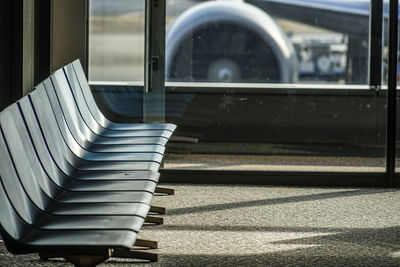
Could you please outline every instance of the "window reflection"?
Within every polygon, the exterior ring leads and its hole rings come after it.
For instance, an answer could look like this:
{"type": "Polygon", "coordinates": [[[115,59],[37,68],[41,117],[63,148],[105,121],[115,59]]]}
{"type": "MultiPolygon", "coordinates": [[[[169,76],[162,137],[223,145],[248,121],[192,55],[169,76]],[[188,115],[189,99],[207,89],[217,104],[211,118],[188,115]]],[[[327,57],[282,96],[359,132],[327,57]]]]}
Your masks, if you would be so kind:
{"type": "MultiPolygon", "coordinates": [[[[295,1],[250,1],[204,1],[191,7],[174,18],[168,26],[166,55],[167,59],[167,80],[172,81],[197,82],[283,83],[305,83],[368,84],[368,55],[369,1],[323,1],[319,0],[295,1]]],[[[167,1],[167,3],[174,3],[178,1],[167,1]]]]}
{"type": "MultiPolygon", "coordinates": [[[[166,120],[178,125],[175,142],[171,142],[165,162],[165,168],[194,169],[324,171],[384,171],[385,115],[385,95],[370,89],[368,85],[369,15],[369,1],[335,1],[331,0],[283,1],[271,0],[227,1],[167,0],[166,78],[168,82],[166,90],[166,120]],[[179,82],[196,82],[186,84],[179,82]]],[[[90,80],[143,81],[143,57],[144,1],[114,1],[91,0],[90,80]],[[94,3],[102,3],[101,13],[97,12],[94,3]],[[140,2],[142,13],[135,6],[140,2]]],[[[141,87],[129,86],[95,86],[94,90],[100,103],[107,107],[116,120],[127,122],[140,120],[141,87]]]]}
{"type": "Polygon", "coordinates": [[[144,11],[145,1],[129,0],[115,0],[111,1],[105,0],[89,0],[89,80],[94,81],[143,81],[144,77],[144,11]]]}

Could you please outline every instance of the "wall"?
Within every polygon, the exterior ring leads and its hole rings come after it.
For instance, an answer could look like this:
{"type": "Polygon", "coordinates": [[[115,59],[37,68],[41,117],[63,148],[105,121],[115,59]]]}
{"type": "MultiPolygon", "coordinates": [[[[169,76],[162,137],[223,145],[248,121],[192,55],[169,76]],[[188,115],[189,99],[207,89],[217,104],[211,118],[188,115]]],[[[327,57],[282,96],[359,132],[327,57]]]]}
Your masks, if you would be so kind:
{"type": "Polygon", "coordinates": [[[87,37],[87,5],[88,1],[76,0],[52,0],[51,7],[51,42],[50,70],[53,71],[79,58],[85,70],[87,69],[87,37]]]}

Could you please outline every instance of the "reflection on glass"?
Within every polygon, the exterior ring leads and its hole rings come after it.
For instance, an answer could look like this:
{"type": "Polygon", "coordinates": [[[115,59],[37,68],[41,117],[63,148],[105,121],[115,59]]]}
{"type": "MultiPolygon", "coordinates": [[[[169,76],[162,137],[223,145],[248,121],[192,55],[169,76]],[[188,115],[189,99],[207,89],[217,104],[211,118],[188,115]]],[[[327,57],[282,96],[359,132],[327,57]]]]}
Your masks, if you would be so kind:
{"type": "MultiPolygon", "coordinates": [[[[167,80],[172,81],[231,82],[254,83],[307,83],[368,84],[368,57],[369,1],[326,1],[318,0],[296,1],[250,1],[205,1],[195,5],[174,18],[168,25],[166,54],[167,66],[167,80]]],[[[168,2],[167,10],[177,2],[195,3],[195,1],[172,1],[168,2]]]]}
{"type": "Polygon", "coordinates": [[[111,1],[105,0],[89,0],[89,79],[92,81],[143,81],[144,77],[144,11],[145,1],[129,0],[115,0],[111,1]]]}
{"type": "MultiPolygon", "coordinates": [[[[241,1],[217,1],[167,0],[166,76],[167,81],[179,83],[167,83],[166,106],[166,120],[178,125],[174,139],[180,142],[170,142],[164,168],[193,169],[307,171],[350,171],[383,172],[385,162],[385,95],[368,88],[368,58],[369,0],[350,1],[318,0],[291,1],[287,0],[241,1]],[[205,82],[184,84],[178,82],[205,82]],[[229,82],[221,85],[216,82],[229,82]]],[[[91,0],[90,71],[90,80],[113,80],[124,81],[143,80],[143,43],[137,44],[131,40],[143,40],[143,26],[144,1],[107,1],[91,0]],[[139,2],[143,5],[139,15],[133,7],[139,2]],[[132,23],[134,17],[141,18],[142,25],[132,23]],[[100,14],[96,11],[94,3],[101,3],[100,14]],[[123,2],[122,13],[115,10],[123,2]]],[[[108,107],[109,112],[121,121],[133,121],[140,116],[140,87],[94,87],[101,105],[108,107]]]]}
{"type": "Polygon", "coordinates": [[[317,0],[295,1],[183,1],[168,0],[167,6],[168,21],[166,43],[166,80],[173,83],[167,84],[166,119],[178,125],[175,136],[182,142],[172,142],[163,167],[173,169],[252,170],[287,171],[338,171],[384,172],[385,162],[385,122],[384,111],[385,97],[368,88],[369,13],[370,1],[327,1],[317,0]],[[176,3],[187,3],[192,6],[178,13],[176,3]],[[184,84],[178,82],[205,82],[200,84],[184,84]],[[228,82],[221,85],[217,82],[228,82]]]}

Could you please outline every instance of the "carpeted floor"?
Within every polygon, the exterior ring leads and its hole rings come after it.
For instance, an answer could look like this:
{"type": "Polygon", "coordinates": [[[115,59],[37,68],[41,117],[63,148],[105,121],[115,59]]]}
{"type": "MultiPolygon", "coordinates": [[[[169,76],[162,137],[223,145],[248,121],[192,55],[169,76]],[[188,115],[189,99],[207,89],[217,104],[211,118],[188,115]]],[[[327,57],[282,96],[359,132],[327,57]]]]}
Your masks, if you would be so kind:
{"type": "MultiPolygon", "coordinates": [[[[215,186],[193,185],[172,185],[176,190],[176,196],[156,196],[153,204],[166,206],[168,210],[164,226],[147,226],[140,232],[140,237],[159,241],[159,262],[150,264],[120,259],[111,259],[99,266],[324,266],[400,266],[400,198],[400,191],[396,189],[366,189],[277,187],[259,186],[215,186]]],[[[70,266],[61,260],[40,261],[36,255],[12,256],[1,245],[0,256],[0,266],[70,266]]]]}

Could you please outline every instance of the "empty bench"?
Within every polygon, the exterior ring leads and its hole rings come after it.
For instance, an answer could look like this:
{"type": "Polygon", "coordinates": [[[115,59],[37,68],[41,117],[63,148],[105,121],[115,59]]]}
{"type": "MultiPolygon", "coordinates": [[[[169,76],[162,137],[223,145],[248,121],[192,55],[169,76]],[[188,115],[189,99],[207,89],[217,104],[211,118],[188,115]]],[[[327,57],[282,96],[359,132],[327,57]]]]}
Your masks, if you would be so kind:
{"type": "MultiPolygon", "coordinates": [[[[115,124],[105,119],[99,111],[96,106],[87,104],[94,99],[81,87],[87,79],[78,76],[82,70],[78,61],[57,72],[37,86],[35,90],[0,113],[0,231],[5,245],[9,251],[16,254],[27,253],[39,253],[41,258],[62,257],[79,266],[93,266],[111,257],[127,257],[156,260],[156,254],[148,253],[132,250],[133,246],[158,247],[155,242],[137,239],[137,234],[145,221],[159,223],[159,218],[148,216],[149,211],[162,212],[162,208],[149,205],[153,195],[157,191],[158,171],[164,151],[164,147],[176,127],[172,124],[115,124]]],[[[172,192],[162,188],[161,192],[172,192]]]]}

